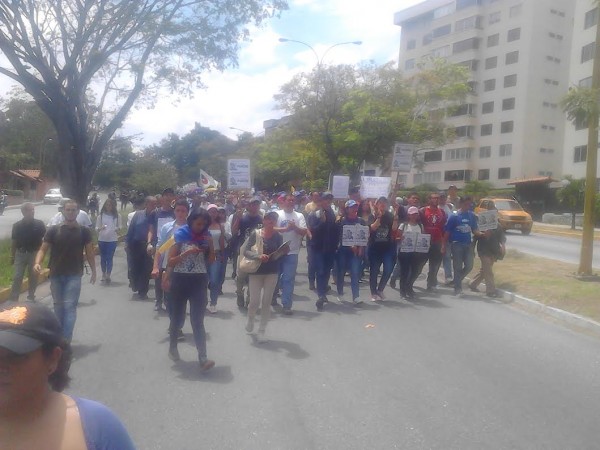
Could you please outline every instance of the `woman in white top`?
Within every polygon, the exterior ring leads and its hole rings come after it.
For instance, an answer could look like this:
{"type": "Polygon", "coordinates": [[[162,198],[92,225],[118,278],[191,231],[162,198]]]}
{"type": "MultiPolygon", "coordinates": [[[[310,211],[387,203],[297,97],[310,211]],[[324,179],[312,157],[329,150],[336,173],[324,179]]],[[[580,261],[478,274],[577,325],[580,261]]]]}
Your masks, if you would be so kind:
{"type": "Polygon", "coordinates": [[[116,206],[116,201],[110,198],[105,201],[96,220],[96,228],[98,232],[98,242],[100,253],[102,276],[101,281],[107,284],[111,283],[111,274],[113,266],[113,260],[118,240],[118,231],[120,227],[120,218],[116,206]]]}
{"type": "Polygon", "coordinates": [[[211,223],[208,230],[211,237],[215,256],[214,261],[210,262],[207,267],[209,278],[210,303],[208,307],[209,313],[214,314],[217,312],[217,305],[218,297],[221,292],[222,286],[221,278],[223,265],[226,263],[225,258],[225,234],[224,226],[219,219],[218,206],[214,204],[210,204],[207,210],[211,219],[211,223]]]}

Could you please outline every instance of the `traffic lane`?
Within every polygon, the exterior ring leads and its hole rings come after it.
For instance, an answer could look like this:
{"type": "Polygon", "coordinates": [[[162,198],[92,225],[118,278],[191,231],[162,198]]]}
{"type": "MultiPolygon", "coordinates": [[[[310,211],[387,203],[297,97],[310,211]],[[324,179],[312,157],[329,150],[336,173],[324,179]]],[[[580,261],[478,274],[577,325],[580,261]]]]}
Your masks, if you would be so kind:
{"type": "MultiPolygon", "coordinates": [[[[529,254],[572,264],[579,264],[581,245],[581,239],[572,237],[550,235],[539,233],[533,233],[527,236],[518,233],[510,231],[506,233],[507,239],[507,248],[517,250],[529,254]]],[[[600,241],[594,241],[593,246],[594,253],[592,263],[593,268],[600,269],[600,241]]]]}
{"type": "MultiPolygon", "coordinates": [[[[234,284],[227,280],[217,316],[207,316],[208,354],[218,362],[213,372],[200,376],[188,323],[185,329],[187,341],[179,346],[184,361],[175,365],[167,359],[166,317],[152,312],[152,302],[131,301],[124,274],[123,251],[118,249],[118,267],[110,287],[84,285],[74,343],[76,359],[72,368],[74,393],[105,402],[119,413],[140,449],[242,448],[246,449],[399,448],[469,449],[492,448],[531,448],[564,449],[593,448],[600,437],[595,417],[600,413],[599,371],[600,351],[597,338],[585,337],[497,302],[487,302],[473,295],[460,300],[447,295],[447,289],[414,305],[394,300],[378,305],[369,302],[361,307],[329,303],[323,313],[317,313],[304,275],[299,276],[294,317],[275,316],[267,329],[272,342],[259,346],[244,332],[245,316],[235,308],[234,284]]],[[[398,293],[387,289],[389,299],[398,293]]],[[[368,296],[364,286],[360,294],[368,296]]]]}

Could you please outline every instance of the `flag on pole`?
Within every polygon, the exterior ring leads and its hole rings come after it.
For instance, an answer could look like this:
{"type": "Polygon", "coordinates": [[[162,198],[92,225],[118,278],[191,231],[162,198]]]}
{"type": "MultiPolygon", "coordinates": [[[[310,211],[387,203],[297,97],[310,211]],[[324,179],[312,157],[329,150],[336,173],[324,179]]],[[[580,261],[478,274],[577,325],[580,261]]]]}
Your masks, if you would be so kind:
{"type": "Polygon", "coordinates": [[[218,184],[219,184],[214,178],[207,173],[201,169],[200,170],[200,178],[199,183],[201,187],[205,189],[211,187],[218,188],[218,184]]]}

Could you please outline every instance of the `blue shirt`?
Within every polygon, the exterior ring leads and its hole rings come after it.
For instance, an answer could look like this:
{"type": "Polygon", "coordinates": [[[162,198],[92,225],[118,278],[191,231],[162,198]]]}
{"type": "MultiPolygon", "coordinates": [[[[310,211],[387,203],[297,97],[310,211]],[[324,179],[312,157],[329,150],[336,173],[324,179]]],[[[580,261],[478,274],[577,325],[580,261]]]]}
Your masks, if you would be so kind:
{"type": "Polygon", "coordinates": [[[135,450],[135,447],[128,434],[124,426],[112,411],[105,406],[97,402],[77,397],[73,397],[78,409],[81,422],[84,434],[87,450],[135,450]]]}
{"type": "Polygon", "coordinates": [[[449,217],[444,230],[450,233],[449,238],[449,242],[457,242],[465,244],[470,244],[472,239],[472,232],[478,229],[476,215],[471,211],[464,211],[459,210],[456,213],[449,217]]]}
{"type": "Polygon", "coordinates": [[[129,244],[136,241],[147,242],[149,226],[149,224],[145,210],[140,210],[135,213],[132,219],[126,235],[126,242],[129,244]]]}

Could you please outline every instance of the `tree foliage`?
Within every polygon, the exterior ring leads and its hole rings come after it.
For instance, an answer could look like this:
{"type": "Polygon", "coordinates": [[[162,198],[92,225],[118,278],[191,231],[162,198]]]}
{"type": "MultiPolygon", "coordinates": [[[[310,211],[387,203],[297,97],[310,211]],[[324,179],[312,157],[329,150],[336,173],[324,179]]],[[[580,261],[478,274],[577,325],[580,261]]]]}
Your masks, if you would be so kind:
{"type": "Polygon", "coordinates": [[[151,103],[161,89],[165,88],[176,94],[188,94],[201,82],[200,75],[208,69],[220,69],[235,63],[239,42],[247,36],[246,23],[259,23],[287,6],[283,0],[147,0],[125,1],[103,0],[20,0],[0,3],[0,50],[9,64],[0,67],[0,73],[21,84],[51,121],[56,131],[61,161],[59,173],[64,193],[80,201],[84,200],[90,188],[93,175],[101,159],[102,152],[139,97],[151,103]]]}
{"type": "Polygon", "coordinates": [[[468,91],[466,70],[462,67],[446,63],[440,60],[426,60],[420,73],[410,78],[404,78],[399,70],[391,63],[381,66],[371,64],[359,66],[318,66],[310,73],[299,74],[283,86],[275,97],[278,107],[291,115],[289,123],[289,138],[305,142],[307,147],[318,153],[326,162],[326,171],[356,173],[363,161],[385,166],[395,142],[427,143],[440,144],[449,138],[443,119],[444,115],[439,113],[461,101],[468,91]]]}
{"type": "Polygon", "coordinates": [[[177,185],[177,172],[173,166],[164,163],[151,157],[139,157],[133,164],[133,172],[130,178],[130,187],[140,192],[143,192],[151,195],[159,193],[166,187],[173,187],[177,185]]]}
{"type": "Polygon", "coordinates": [[[492,184],[486,181],[472,180],[465,183],[465,185],[462,192],[466,195],[472,196],[476,201],[484,197],[488,196],[493,188],[492,184]]]}

